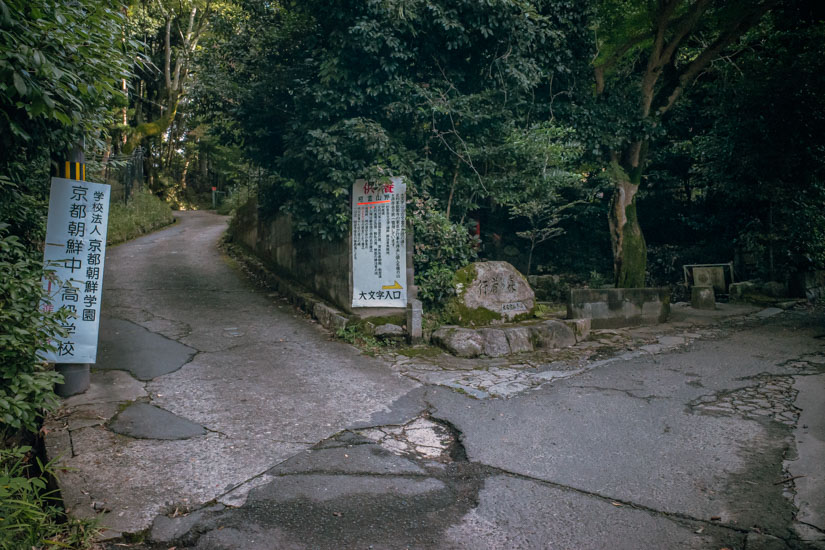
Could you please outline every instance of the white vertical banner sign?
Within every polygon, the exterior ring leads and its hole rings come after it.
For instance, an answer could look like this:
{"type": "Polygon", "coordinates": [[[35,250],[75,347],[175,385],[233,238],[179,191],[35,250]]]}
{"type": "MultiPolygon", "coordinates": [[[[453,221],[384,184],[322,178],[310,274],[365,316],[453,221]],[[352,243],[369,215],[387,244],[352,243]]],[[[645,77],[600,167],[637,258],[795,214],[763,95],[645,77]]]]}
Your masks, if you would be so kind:
{"type": "Polygon", "coordinates": [[[406,186],[402,178],[397,177],[378,183],[372,183],[358,179],[353,186],[352,205],[353,307],[406,307],[407,300],[406,277],[406,186]]]}
{"type": "Polygon", "coordinates": [[[43,277],[43,285],[49,298],[39,306],[47,311],[68,310],[72,315],[62,324],[67,334],[51,343],[56,347],[56,351],[41,354],[46,361],[57,363],[94,363],[96,359],[110,195],[110,185],[54,177],[51,181],[51,186],[44,257],[44,266],[47,271],[53,271],[56,277],[43,277]]]}

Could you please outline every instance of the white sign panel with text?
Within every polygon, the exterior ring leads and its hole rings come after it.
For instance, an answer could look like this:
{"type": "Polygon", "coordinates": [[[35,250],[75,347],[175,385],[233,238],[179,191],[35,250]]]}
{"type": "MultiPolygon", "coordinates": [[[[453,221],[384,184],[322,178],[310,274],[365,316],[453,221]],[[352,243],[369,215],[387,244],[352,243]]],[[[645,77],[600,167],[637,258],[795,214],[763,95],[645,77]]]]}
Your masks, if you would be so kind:
{"type": "Polygon", "coordinates": [[[364,180],[357,180],[353,187],[352,235],[353,281],[353,294],[352,307],[406,307],[407,300],[406,277],[406,185],[401,178],[392,178],[379,183],[371,183],[364,180]]]}
{"type": "Polygon", "coordinates": [[[110,195],[110,185],[52,177],[44,257],[44,270],[53,272],[55,277],[47,276],[42,279],[49,299],[41,304],[41,308],[48,311],[68,310],[71,316],[62,323],[67,335],[52,342],[57,351],[41,353],[44,359],[56,363],[94,363],[96,359],[110,195]]]}

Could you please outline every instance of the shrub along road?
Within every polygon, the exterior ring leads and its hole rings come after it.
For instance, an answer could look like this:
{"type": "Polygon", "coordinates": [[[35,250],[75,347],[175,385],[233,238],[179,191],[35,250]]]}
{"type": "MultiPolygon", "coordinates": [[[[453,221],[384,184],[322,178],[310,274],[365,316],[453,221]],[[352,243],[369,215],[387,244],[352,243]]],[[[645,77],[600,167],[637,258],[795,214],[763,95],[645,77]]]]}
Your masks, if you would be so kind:
{"type": "Polygon", "coordinates": [[[110,547],[232,549],[315,548],[825,548],[824,446],[825,330],[821,313],[793,311],[727,328],[676,350],[615,361],[499,399],[477,399],[432,382],[422,384],[330,337],[278,298],[253,288],[215,249],[226,220],[207,213],[182,213],[176,226],[112,249],[107,260],[101,352],[90,391],[67,400],[65,409],[47,425],[49,453],[64,455],[63,494],[73,515],[101,512],[111,534],[142,532],[142,541],[110,547]]]}

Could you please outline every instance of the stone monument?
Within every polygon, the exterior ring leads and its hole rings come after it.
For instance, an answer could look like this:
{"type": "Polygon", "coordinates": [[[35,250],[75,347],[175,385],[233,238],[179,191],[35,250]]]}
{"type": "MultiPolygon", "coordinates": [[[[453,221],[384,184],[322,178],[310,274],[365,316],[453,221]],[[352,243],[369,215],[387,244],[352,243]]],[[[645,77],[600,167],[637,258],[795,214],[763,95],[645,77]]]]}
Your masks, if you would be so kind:
{"type": "Polygon", "coordinates": [[[502,261],[474,262],[456,273],[453,281],[457,295],[452,298],[447,308],[451,323],[463,326],[479,326],[516,321],[532,317],[535,304],[535,295],[526,278],[509,263],[502,261]]]}

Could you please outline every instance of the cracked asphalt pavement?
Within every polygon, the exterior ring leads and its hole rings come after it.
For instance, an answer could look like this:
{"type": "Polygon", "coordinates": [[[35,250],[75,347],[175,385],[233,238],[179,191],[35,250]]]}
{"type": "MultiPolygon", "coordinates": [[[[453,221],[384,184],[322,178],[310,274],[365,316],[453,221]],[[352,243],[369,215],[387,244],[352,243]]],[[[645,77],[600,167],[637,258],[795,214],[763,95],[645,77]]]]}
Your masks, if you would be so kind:
{"type": "Polygon", "coordinates": [[[69,468],[61,477],[61,492],[72,515],[101,517],[111,549],[325,549],[634,548],[825,549],[825,315],[804,309],[744,318],[715,327],[664,326],[647,330],[650,339],[609,358],[514,357],[509,360],[466,362],[393,356],[373,359],[336,340],[276,296],[253,287],[215,248],[226,220],[210,213],[186,212],[173,227],[109,250],[99,359],[89,392],[70,398],[46,426],[46,450],[69,468]]]}

